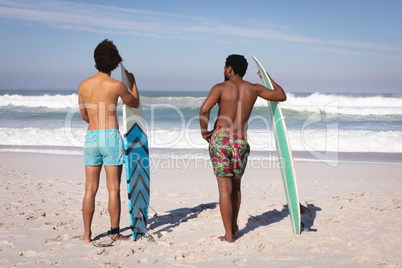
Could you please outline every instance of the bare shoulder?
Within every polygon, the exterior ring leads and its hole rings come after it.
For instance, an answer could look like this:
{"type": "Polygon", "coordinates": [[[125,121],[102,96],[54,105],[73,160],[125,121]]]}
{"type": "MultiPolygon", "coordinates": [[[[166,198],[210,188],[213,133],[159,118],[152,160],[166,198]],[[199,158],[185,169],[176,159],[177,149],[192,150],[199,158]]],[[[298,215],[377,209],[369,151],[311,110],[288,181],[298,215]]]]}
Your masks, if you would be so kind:
{"type": "Polygon", "coordinates": [[[242,80],[239,86],[243,89],[244,89],[248,92],[253,93],[257,93],[261,85],[252,83],[248,81],[244,80],[242,80]]]}
{"type": "Polygon", "coordinates": [[[114,90],[116,90],[119,94],[120,95],[124,93],[127,93],[128,91],[127,87],[126,86],[123,82],[116,80],[112,78],[111,84],[114,90]]]}
{"type": "Polygon", "coordinates": [[[118,87],[124,86],[125,87],[124,83],[120,81],[110,77],[108,82],[109,82],[115,86],[118,87]]]}
{"type": "Polygon", "coordinates": [[[240,85],[245,88],[249,89],[253,89],[255,85],[255,84],[252,83],[248,81],[244,80],[242,80],[240,85]]]}
{"type": "Polygon", "coordinates": [[[249,82],[250,86],[254,88],[260,88],[258,87],[263,86],[259,83],[253,83],[249,82]]]}
{"type": "Polygon", "coordinates": [[[263,90],[264,90],[268,89],[262,85],[258,83],[249,83],[250,85],[250,89],[257,93],[258,93],[263,90]]]}
{"type": "Polygon", "coordinates": [[[85,93],[89,87],[91,83],[91,82],[93,79],[93,77],[91,77],[85,80],[80,83],[78,91],[81,95],[85,93]]]}
{"type": "Polygon", "coordinates": [[[211,88],[216,90],[224,88],[227,84],[228,81],[226,81],[224,82],[218,83],[213,86],[213,87],[211,88]]]}
{"type": "Polygon", "coordinates": [[[227,81],[224,82],[216,84],[212,87],[210,91],[210,95],[213,94],[221,94],[221,93],[226,87],[226,83],[227,81]]]}
{"type": "MultiPolygon", "coordinates": [[[[111,77],[104,78],[104,77],[98,80],[94,80],[94,85],[102,87],[105,91],[112,92],[116,92],[119,94],[121,94],[122,90],[127,90],[126,86],[120,81],[117,80],[111,77]]],[[[88,82],[92,83],[89,81],[88,81],[88,82]]]]}
{"type": "Polygon", "coordinates": [[[90,81],[94,79],[94,77],[90,77],[80,83],[80,86],[84,86],[89,83],[92,82],[90,81]]]}
{"type": "Polygon", "coordinates": [[[230,80],[226,80],[228,81],[225,81],[214,86],[216,87],[216,88],[222,92],[233,89],[234,88],[236,88],[240,86],[237,83],[230,80]]]}

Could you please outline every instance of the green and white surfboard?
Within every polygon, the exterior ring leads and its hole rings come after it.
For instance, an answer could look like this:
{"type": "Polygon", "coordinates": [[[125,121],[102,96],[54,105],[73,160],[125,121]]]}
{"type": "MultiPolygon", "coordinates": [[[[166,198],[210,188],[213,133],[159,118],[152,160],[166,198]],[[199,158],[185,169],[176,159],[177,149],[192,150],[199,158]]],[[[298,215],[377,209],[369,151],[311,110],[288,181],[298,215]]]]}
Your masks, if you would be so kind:
{"type": "MultiPolygon", "coordinates": [[[[293,158],[286,127],[282,112],[278,103],[274,101],[268,101],[271,123],[277,150],[285,192],[290,216],[292,224],[293,231],[296,235],[301,233],[301,221],[300,208],[297,187],[296,177],[293,158]]],[[[256,57],[252,55],[253,59],[254,59],[261,74],[264,86],[269,89],[273,90],[272,82],[267,74],[265,70],[256,57]]]]}

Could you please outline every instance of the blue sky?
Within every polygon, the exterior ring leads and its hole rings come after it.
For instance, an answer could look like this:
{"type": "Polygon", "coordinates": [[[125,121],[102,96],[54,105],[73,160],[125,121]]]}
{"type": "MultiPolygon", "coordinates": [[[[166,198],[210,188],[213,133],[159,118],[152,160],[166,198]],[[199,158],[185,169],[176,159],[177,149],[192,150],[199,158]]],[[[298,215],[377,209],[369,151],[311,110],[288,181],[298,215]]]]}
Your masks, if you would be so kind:
{"type": "MultiPolygon", "coordinates": [[[[106,38],[113,40],[120,52],[126,68],[135,74],[140,90],[182,90],[207,91],[215,84],[223,80],[223,66],[227,55],[235,53],[245,55],[250,64],[245,79],[254,82],[259,82],[256,66],[250,55],[255,55],[277,83],[289,92],[402,92],[402,1],[397,0],[309,1],[279,1],[275,0],[247,1],[184,1],[175,0],[143,1],[120,1],[87,0],[65,1],[35,0],[0,0],[0,31],[2,39],[0,43],[0,88],[76,89],[81,81],[94,74],[93,50],[99,42],[106,38]]],[[[119,78],[118,69],[112,77],[119,78]]]]}

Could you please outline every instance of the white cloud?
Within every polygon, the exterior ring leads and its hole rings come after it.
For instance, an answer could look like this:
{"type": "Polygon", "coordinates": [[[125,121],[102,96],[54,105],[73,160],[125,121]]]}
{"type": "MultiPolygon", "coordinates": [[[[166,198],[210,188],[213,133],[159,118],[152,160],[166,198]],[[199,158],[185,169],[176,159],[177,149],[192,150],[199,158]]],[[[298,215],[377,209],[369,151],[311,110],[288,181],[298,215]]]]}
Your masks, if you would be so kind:
{"type": "Polygon", "coordinates": [[[272,25],[266,22],[250,20],[246,26],[234,26],[204,17],[149,11],[93,4],[64,1],[42,0],[24,0],[18,1],[0,0],[0,17],[9,20],[20,20],[30,22],[47,24],[50,26],[83,31],[94,32],[139,35],[155,38],[165,38],[195,40],[200,39],[219,42],[233,38],[243,38],[246,42],[251,40],[263,42],[267,40],[272,40],[290,43],[296,43],[320,45],[336,53],[341,53],[346,50],[348,54],[357,55],[361,52],[351,52],[350,49],[365,50],[375,50],[385,52],[401,52],[402,48],[389,45],[362,41],[336,40],[328,40],[292,34],[284,27],[272,25]]]}

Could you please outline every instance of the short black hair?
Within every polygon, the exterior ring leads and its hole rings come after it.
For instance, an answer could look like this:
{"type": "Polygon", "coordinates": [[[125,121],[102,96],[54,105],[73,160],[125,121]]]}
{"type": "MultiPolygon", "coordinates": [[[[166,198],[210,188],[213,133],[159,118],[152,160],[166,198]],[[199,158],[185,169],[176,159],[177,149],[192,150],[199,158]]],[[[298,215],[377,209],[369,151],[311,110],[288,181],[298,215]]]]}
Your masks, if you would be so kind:
{"type": "Polygon", "coordinates": [[[231,54],[233,55],[229,55],[226,59],[225,66],[227,67],[231,66],[235,74],[240,75],[238,76],[242,77],[245,75],[248,65],[247,61],[244,56],[236,54],[231,54]]]}
{"type": "Polygon", "coordinates": [[[106,39],[97,45],[97,46],[94,51],[95,67],[98,70],[102,72],[107,73],[113,71],[118,65],[122,60],[116,47],[113,43],[114,42],[107,39],[106,39]]]}

